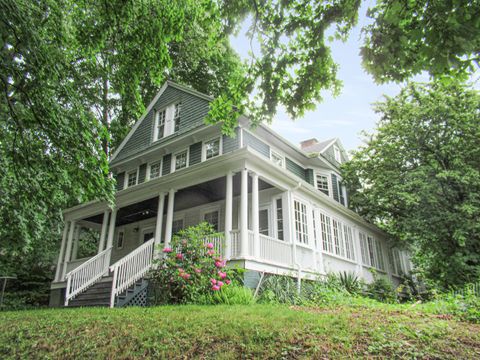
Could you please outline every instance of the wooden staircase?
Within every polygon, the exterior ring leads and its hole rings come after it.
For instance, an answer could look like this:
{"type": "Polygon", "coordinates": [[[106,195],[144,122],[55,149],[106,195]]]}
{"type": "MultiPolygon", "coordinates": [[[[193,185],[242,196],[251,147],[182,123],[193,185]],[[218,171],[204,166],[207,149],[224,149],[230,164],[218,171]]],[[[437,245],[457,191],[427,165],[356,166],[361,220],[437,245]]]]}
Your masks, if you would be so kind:
{"type": "Polygon", "coordinates": [[[90,307],[94,306],[101,307],[106,307],[110,306],[110,300],[112,288],[112,282],[113,278],[111,276],[104,278],[100,281],[96,283],[83,292],[78,295],[69,302],[67,306],[70,307],[90,307]]]}

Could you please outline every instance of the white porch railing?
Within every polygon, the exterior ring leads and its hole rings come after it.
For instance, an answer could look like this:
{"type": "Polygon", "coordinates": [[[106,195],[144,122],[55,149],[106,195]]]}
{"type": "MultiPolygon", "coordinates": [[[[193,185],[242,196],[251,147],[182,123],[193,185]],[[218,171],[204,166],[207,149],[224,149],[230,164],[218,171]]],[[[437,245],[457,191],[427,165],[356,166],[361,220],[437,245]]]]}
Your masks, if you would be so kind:
{"type": "Polygon", "coordinates": [[[259,235],[260,245],[260,257],[265,260],[274,262],[282,264],[291,264],[291,258],[292,244],[284,241],[278,240],[272,237],[261,234],[259,235]]]}
{"type": "Polygon", "coordinates": [[[119,295],[144,276],[150,268],[152,263],[154,246],[154,238],[146,242],[118,261],[109,268],[113,273],[112,289],[110,303],[110,307],[113,307],[115,302],[115,297],[119,295]]]}
{"type": "Polygon", "coordinates": [[[211,243],[212,243],[214,247],[213,249],[219,254],[223,257],[225,256],[224,252],[224,248],[223,244],[224,242],[224,238],[221,236],[214,236],[210,235],[212,236],[207,236],[204,240],[204,244],[211,243]]]}
{"type": "Polygon", "coordinates": [[[230,248],[231,254],[226,254],[227,258],[234,258],[240,255],[240,231],[238,230],[234,230],[230,232],[231,236],[231,246],[230,248]]]}
{"type": "Polygon", "coordinates": [[[106,249],[66,274],[67,285],[66,287],[65,306],[68,306],[68,302],[76,296],[87,289],[99,280],[102,276],[108,272],[108,263],[110,259],[111,247],[106,249]]]}

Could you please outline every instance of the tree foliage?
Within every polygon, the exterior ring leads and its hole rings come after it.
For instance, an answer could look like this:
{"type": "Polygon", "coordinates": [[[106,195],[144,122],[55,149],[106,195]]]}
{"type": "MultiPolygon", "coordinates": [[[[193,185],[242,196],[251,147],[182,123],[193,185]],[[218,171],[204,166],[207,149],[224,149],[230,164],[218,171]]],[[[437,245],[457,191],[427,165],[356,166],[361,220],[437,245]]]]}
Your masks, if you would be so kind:
{"type": "Polygon", "coordinates": [[[478,280],[480,276],[480,149],[477,142],[480,138],[480,93],[465,85],[439,81],[430,85],[412,84],[407,87],[397,96],[376,104],[376,111],[382,116],[376,131],[344,167],[344,180],[351,191],[351,204],[365,216],[412,249],[417,266],[430,278],[445,286],[456,285],[478,280]]]}
{"type": "Polygon", "coordinates": [[[455,0],[447,1],[433,1],[421,0],[412,1],[382,0],[376,2],[375,6],[369,9],[368,15],[373,19],[373,23],[365,27],[364,31],[366,35],[364,45],[361,50],[364,66],[374,77],[377,82],[402,81],[425,70],[435,77],[447,74],[465,79],[467,75],[478,68],[480,48],[480,0],[468,1],[455,0]]]}

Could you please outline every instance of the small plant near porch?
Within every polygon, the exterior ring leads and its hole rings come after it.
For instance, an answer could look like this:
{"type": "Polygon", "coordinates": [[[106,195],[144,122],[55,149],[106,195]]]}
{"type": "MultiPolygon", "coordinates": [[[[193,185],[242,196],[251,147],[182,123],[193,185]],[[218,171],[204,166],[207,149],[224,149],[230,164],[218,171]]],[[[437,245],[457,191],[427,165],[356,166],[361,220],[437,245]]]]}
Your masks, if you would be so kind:
{"type": "Polygon", "coordinates": [[[196,303],[207,294],[217,292],[231,283],[231,274],[225,267],[226,261],[218,254],[213,243],[208,240],[212,238],[218,238],[221,234],[215,232],[212,225],[205,222],[198,225],[182,230],[173,237],[170,245],[162,249],[163,257],[154,261],[154,265],[149,275],[150,281],[150,299],[153,304],[175,304],[196,303]]]}

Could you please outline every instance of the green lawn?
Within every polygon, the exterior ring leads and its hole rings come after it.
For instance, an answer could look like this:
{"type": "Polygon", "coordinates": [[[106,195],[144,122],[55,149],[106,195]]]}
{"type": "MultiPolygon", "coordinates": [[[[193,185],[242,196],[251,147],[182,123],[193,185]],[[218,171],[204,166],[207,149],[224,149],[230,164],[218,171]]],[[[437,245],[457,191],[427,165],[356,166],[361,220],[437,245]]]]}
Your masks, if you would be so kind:
{"type": "Polygon", "coordinates": [[[441,316],[423,313],[400,306],[380,305],[376,307],[360,306],[341,306],[334,308],[308,308],[266,305],[247,306],[169,306],[146,308],[106,309],[56,309],[9,312],[0,313],[0,359],[53,358],[108,358],[112,359],[133,358],[218,358],[223,359],[244,358],[271,358],[275,359],[369,357],[479,359],[480,355],[480,326],[455,320],[441,316]]]}

